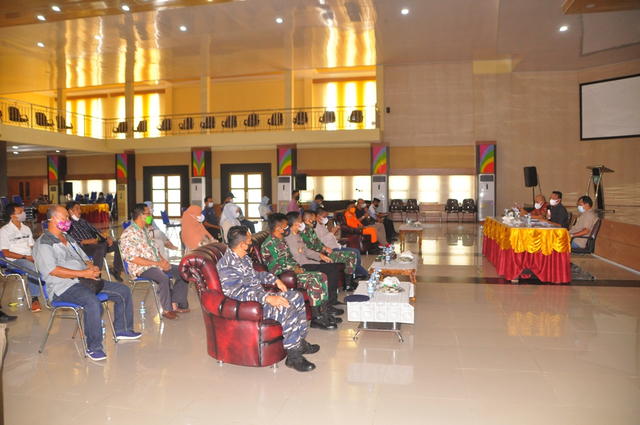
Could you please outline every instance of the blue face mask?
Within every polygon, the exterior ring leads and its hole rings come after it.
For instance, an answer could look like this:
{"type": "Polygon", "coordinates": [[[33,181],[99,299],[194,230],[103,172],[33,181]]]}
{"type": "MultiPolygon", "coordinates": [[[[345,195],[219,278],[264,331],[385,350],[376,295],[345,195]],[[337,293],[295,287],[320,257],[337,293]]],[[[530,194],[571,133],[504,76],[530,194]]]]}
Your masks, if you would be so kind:
{"type": "Polygon", "coordinates": [[[580,213],[584,213],[585,211],[584,207],[581,204],[580,206],[579,204],[578,209],[580,213]]]}

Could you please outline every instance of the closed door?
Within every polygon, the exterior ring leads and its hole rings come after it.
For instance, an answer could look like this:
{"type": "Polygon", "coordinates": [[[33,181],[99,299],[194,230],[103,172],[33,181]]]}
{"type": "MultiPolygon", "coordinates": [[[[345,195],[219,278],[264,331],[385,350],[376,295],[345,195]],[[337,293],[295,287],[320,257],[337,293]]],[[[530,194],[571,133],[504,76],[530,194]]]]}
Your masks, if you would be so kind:
{"type": "Polygon", "coordinates": [[[178,218],[182,216],[181,205],[181,192],[183,188],[181,186],[181,176],[179,175],[152,175],[152,201],[154,205],[154,217],[160,217],[160,212],[165,210],[170,218],[178,218]]]}
{"type": "Polygon", "coordinates": [[[234,173],[230,175],[230,188],[235,197],[232,201],[242,209],[245,217],[250,220],[260,218],[259,207],[263,194],[262,182],[263,178],[262,173],[234,173]]]}

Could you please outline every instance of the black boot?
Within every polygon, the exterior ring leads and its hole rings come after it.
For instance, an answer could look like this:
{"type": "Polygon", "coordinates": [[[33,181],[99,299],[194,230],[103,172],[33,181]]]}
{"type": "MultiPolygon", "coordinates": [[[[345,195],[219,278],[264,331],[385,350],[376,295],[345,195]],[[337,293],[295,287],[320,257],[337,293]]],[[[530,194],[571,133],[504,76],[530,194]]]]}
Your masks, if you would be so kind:
{"type": "Polygon", "coordinates": [[[340,309],[337,308],[332,305],[328,305],[327,309],[328,313],[335,316],[339,316],[343,314],[344,314],[344,310],[340,309]]]}
{"type": "Polygon", "coordinates": [[[344,291],[346,292],[350,292],[354,291],[357,287],[357,283],[354,282],[353,275],[349,274],[345,274],[344,291]]]}
{"type": "MultiPolygon", "coordinates": [[[[322,310],[326,317],[326,320],[335,325],[336,325],[343,322],[342,318],[336,317],[329,311],[332,307],[328,305],[328,301],[324,301],[322,305],[322,310]]],[[[334,310],[342,311],[342,313],[340,313],[341,315],[344,311],[337,309],[334,310]]]]}
{"type": "Polygon", "coordinates": [[[287,350],[287,358],[285,362],[286,366],[295,370],[299,372],[306,372],[314,370],[316,366],[312,363],[307,360],[302,354],[300,349],[295,349],[287,350]]]}
{"type": "Polygon", "coordinates": [[[306,339],[302,339],[300,343],[300,350],[301,354],[313,354],[319,351],[321,347],[317,344],[310,344],[306,339]]]}
{"type": "Polygon", "coordinates": [[[337,326],[334,321],[327,320],[325,313],[321,306],[312,307],[312,319],[310,323],[310,327],[325,330],[333,330],[337,328],[337,326]]]}

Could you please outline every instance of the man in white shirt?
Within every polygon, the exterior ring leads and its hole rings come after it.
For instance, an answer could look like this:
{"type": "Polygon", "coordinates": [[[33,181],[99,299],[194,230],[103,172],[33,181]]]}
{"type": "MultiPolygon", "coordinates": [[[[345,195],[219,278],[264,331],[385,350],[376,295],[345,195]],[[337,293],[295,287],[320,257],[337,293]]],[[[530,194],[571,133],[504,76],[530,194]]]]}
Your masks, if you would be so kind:
{"type": "MultiPolygon", "coordinates": [[[[0,229],[0,248],[4,256],[7,260],[25,268],[35,271],[34,260],[32,256],[32,248],[35,242],[30,228],[22,223],[26,220],[26,214],[23,206],[16,203],[9,203],[6,208],[7,215],[10,216],[11,221],[0,229]]],[[[31,304],[32,313],[41,311],[41,307],[38,298],[40,294],[40,288],[37,279],[28,276],[28,286],[32,297],[31,304]]],[[[30,294],[25,294],[26,298],[30,294]]]]}

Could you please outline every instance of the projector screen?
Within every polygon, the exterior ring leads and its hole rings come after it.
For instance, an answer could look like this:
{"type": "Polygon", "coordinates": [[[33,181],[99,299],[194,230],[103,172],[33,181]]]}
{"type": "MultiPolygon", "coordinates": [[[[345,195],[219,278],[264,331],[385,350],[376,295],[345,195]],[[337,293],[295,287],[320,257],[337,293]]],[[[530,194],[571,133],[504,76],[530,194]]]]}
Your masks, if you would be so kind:
{"type": "Polygon", "coordinates": [[[581,140],[587,140],[632,137],[640,137],[640,74],[626,77],[583,84],[580,85],[581,116],[581,140]]]}

